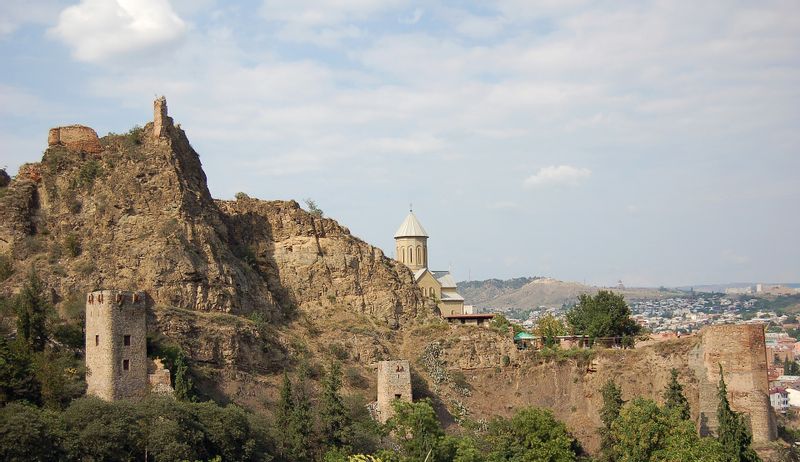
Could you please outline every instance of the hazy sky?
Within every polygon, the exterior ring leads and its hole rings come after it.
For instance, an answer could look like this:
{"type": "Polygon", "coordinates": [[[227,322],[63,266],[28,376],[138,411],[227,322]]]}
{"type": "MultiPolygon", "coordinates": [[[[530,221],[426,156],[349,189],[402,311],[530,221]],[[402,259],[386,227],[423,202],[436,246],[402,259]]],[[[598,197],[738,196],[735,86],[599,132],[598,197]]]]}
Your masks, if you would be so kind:
{"type": "Polygon", "coordinates": [[[643,1],[517,0],[453,2],[390,0],[304,0],[233,2],[206,0],[130,0],[0,1],[0,162],[14,174],[21,163],[40,159],[49,126],[81,122],[103,133],[124,131],[152,119],[152,99],[164,93],[173,117],[186,131],[203,162],[214,197],[231,199],[238,190],[263,199],[312,199],[358,236],[393,254],[392,236],[413,201],[415,213],[431,235],[429,246],[433,269],[452,268],[458,280],[538,275],[603,284],[675,285],[733,281],[799,281],[800,272],[800,1],[643,1]]]}

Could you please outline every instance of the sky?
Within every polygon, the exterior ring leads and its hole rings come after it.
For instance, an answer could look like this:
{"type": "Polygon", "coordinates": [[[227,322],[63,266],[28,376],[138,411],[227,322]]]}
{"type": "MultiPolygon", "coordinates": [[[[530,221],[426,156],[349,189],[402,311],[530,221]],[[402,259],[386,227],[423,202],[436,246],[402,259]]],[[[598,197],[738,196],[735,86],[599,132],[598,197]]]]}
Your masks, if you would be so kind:
{"type": "Polygon", "coordinates": [[[669,286],[745,281],[800,282],[800,2],[716,0],[607,1],[557,0],[438,1],[386,0],[272,0],[232,2],[209,0],[3,0],[0,4],[0,164],[14,174],[22,163],[40,160],[49,127],[77,123],[92,126],[100,135],[123,132],[152,120],[152,99],[162,94],[201,158],[213,197],[231,200],[238,191],[263,199],[313,199],[326,214],[393,257],[393,235],[411,205],[428,233],[431,269],[451,269],[458,280],[540,275],[600,285],[669,286]]]}

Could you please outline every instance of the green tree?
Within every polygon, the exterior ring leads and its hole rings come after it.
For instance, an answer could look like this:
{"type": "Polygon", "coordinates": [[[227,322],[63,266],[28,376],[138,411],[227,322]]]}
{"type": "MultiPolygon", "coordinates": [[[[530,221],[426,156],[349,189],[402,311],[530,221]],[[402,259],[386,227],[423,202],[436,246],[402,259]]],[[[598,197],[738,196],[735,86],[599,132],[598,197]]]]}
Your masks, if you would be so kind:
{"type": "Polygon", "coordinates": [[[35,354],[33,358],[34,372],[36,379],[41,384],[41,401],[43,405],[55,409],[60,409],[68,405],[70,401],[83,395],[86,387],[82,361],[77,361],[73,353],[59,351],[49,348],[44,351],[35,354]]]}
{"type": "Polygon", "coordinates": [[[34,351],[43,351],[48,338],[46,322],[48,313],[52,309],[50,304],[44,297],[44,286],[33,268],[29,274],[28,279],[16,301],[17,317],[17,333],[29,346],[34,351]]]}
{"type": "Polygon", "coordinates": [[[340,393],[342,382],[342,378],[341,365],[337,362],[333,362],[323,382],[322,399],[320,405],[320,418],[322,429],[324,443],[331,446],[340,446],[344,444],[346,439],[345,433],[351,422],[340,393]]]}
{"type": "Polygon", "coordinates": [[[43,461],[54,461],[63,460],[66,456],[64,445],[65,430],[59,415],[50,411],[37,408],[29,404],[21,403],[12,403],[0,408],[0,460],[11,462],[43,461]]]}
{"type": "Polygon", "coordinates": [[[536,335],[542,338],[545,346],[550,347],[557,345],[557,336],[564,335],[566,334],[566,329],[562,321],[551,314],[547,314],[538,320],[535,330],[535,335],[536,335]]]}
{"type": "Polygon", "coordinates": [[[495,315],[489,326],[503,333],[507,333],[509,328],[512,328],[514,336],[515,335],[523,330],[522,326],[511,322],[502,314],[498,314],[495,315]]]}
{"type": "Polygon", "coordinates": [[[665,407],[676,412],[680,418],[685,420],[690,418],[690,409],[689,404],[683,392],[683,387],[678,381],[678,370],[673,368],[671,371],[671,379],[664,392],[665,407]]]}
{"type": "Polygon", "coordinates": [[[796,361],[792,361],[787,358],[784,362],[783,367],[784,365],[784,375],[800,375],[800,365],[796,361]]]}
{"type": "Polygon", "coordinates": [[[724,379],[723,369],[720,363],[720,380],[718,386],[718,396],[719,402],[717,410],[718,428],[718,439],[725,451],[733,461],[752,462],[761,460],[750,446],[752,439],[751,433],[744,421],[743,416],[739,413],[731,410],[727,395],[727,388],[724,379]]]}
{"type": "Polygon", "coordinates": [[[396,400],[393,404],[395,413],[387,422],[387,428],[397,440],[404,456],[413,461],[422,461],[429,457],[429,462],[440,460],[439,452],[441,440],[444,436],[444,432],[428,399],[412,403],[396,400]]]}
{"type": "Polygon", "coordinates": [[[601,438],[601,443],[599,461],[614,461],[614,445],[616,441],[612,428],[613,423],[619,416],[624,403],[621,394],[621,390],[614,381],[609,379],[604,385],[601,390],[603,401],[603,405],[601,409],[600,414],[603,425],[599,430],[601,438]]]}
{"type": "Polygon", "coordinates": [[[189,369],[185,356],[182,351],[177,354],[175,361],[174,392],[176,398],[181,401],[192,401],[195,399],[193,383],[189,373],[189,369]]]}
{"type": "Polygon", "coordinates": [[[285,457],[288,456],[291,443],[291,439],[288,431],[291,427],[292,414],[294,406],[294,397],[292,384],[287,372],[284,372],[282,387],[281,387],[279,400],[275,415],[276,432],[279,453],[285,457]]]}
{"type": "Polygon", "coordinates": [[[32,403],[39,403],[41,395],[41,385],[36,378],[33,363],[33,356],[26,344],[19,339],[13,342],[8,342],[4,337],[0,335],[0,405],[16,400],[26,400],[32,403]]]}
{"type": "Polygon", "coordinates": [[[496,418],[490,423],[486,441],[491,449],[486,460],[491,462],[518,461],[566,462],[577,460],[577,456],[580,449],[576,441],[569,433],[565,425],[554,418],[551,411],[537,408],[525,408],[516,412],[511,419],[496,418]]]}
{"type": "Polygon", "coordinates": [[[305,461],[312,460],[314,455],[313,432],[314,421],[311,409],[311,404],[307,384],[307,369],[305,365],[301,365],[298,375],[297,382],[294,387],[293,405],[290,416],[289,425],[287,429],[287,433],[289,438],[288,455],[292,461],[305,461]]]}
{"type": "Polygon", "coordinates": [[[322,218],[324,214],[322,210],[318,207],[315,201],[310,198],[306,198],[304,201],[308,209],[308,212],[313,216],[317,218],[322,218]]]}
{"type": "Polygon", "coordinates": [[[579,297],[579,303],[568,312],[566,316],[571,329],[574,333],[586,335],[593,339],[600,337],[612,337],[633,336],[639,333],[641,328],[631,317],[631,312],[622,295],[618,295],[610,291],[601,290],[594,296],[584,294],[579,297]]]}
{"type": "Polygon", "coordinates": [[[714,438],[700,438],[692,421],[681,418],[676,409],[661,408],[653,401],[641,398],[636,398],[621,409],[619,416],[612,424],[613,441],[613,460],[619,462],[729,462],[726,454],[721,445],[714,438]]]}
{"type": "Polygon", "coordinates": [[[117,461],[141,459],[146,449],[146,428],[140,423],[141,416],[134,403],[125,401],[109,403],[93,397],[85,397],[74,400],[64,412],[63,417],[66,428],[70,429],[67,447],[70,460],[117,461]]]}

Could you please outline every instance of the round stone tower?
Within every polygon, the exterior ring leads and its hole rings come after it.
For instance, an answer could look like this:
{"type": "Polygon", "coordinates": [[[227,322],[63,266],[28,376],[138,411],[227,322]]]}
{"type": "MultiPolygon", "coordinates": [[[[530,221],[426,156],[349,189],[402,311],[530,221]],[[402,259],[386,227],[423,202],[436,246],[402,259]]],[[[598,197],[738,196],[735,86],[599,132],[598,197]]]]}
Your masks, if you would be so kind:
{"type": "Polygon", "coordinates": [[[428,258],[427,241],[429,236],[411,210],[403,222],[398,229],[394,236],[396,243],[396,259],[410,268],[413,272],[428,267],[428,258]]]}
{"type": "Polygon", "coordinates": [[[87,375],[87,393],[110,401],[129,398],[141,398],[147,394],[148,384],[146,346],[146,319],[145,298],[143,293],[108,290],[98,290],[87,295],[86,304],[86,332],[85,343],[87,375]]]}

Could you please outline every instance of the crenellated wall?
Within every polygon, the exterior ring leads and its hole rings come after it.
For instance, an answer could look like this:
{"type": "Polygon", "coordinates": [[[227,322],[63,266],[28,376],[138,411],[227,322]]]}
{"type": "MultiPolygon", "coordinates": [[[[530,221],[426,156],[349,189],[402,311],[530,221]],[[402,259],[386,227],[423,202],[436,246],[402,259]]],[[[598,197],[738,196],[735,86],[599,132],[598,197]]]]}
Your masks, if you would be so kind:
{"type": "Polygon", "coordinates": [[[146,314],[144,293],[108,290],[98,290],[86,295],[86,329],[85,338],[87,377],[87,394],[96,396],[109,401],[130,398],[140,398],[146,395],[148,388],[148,378],[146,348],[146,314]]]}

